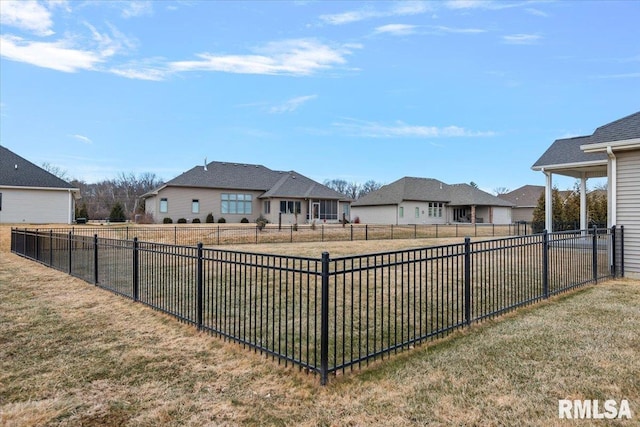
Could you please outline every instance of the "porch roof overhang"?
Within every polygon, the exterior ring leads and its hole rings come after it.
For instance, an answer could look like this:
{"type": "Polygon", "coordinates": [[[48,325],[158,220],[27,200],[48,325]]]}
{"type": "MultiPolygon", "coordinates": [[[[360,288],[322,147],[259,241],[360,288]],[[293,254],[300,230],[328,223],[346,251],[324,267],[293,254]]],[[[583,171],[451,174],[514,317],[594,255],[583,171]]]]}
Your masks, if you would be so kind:
{"type": "Polygon", "coordinates": [[[607,160],[597,160],[595,161],[570,163],[546,165],[538,165],[531,168],[536,171],[547,172],[567,176],[575,178],[592,178],[607,177],[607,160]]]}

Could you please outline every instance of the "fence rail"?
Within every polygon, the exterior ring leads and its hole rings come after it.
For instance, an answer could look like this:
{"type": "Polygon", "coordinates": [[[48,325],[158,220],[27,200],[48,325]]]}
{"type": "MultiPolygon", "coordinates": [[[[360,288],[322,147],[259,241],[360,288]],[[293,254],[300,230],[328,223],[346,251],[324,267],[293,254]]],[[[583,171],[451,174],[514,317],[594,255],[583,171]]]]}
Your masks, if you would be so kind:
{"type": "Polygon", "coordinates": [[[275,243],[286,243],[399,239],[443,238],[452,237],[500,237],[531,234],[535,223],[522,223],[498,225],[494,224],[483,224],[455,223],[451,224],[376,225],[364,224],[354,224],[284,225],[268,224],[262,228],[256,225],[230,225],[210,224],[194,225],[190,224],[149,226],[112,224],[99,226],[85,225],[51,229],[56,233],[69,233],[91,237],[96,234],[100,237],[129,240],[137,237],[142,241],[151,241],[177,245],[196,245],[201,242],[206,246],[215,245],[275,243]]]}
{"type": "Polygon", "coordinates": [[[624,274],[624,228],[609,228],[518,236],[473,242],[467,237],[463,243],[406,250],[331,258],[328,252],[317,258],[264,254],[207,248],[200,242],[196,247],[163,243],[82,235],[68,230],[64,233],[29,229],[12,229],[11,248],[13,252],[155,308],[200,328],[316,374],[324,385],[331,374],[355,368],[431,339],[444,336],[452,331],[579,286],[624,274]]]}

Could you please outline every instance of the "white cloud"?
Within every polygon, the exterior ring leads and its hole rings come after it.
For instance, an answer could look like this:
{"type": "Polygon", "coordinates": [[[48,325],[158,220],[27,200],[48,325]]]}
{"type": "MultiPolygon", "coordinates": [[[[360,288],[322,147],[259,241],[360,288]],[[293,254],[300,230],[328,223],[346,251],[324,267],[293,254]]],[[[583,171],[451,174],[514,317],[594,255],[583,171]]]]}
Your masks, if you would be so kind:
{"type": "Polygon", "coordinates": [[[125,1],[124,3],[125,7],[122,9],[122,16],[125,18],[129,18],[152,14],[153,10],[153,6],[151,1],[145,0],[140,0],[138,1],[125,1]]]}
{"type": "Polygon", "coordinates": [[[515,34],[513,35],[506,35],[502,37],[504,43],[508,44],[512,44],[525,45],[535,44],[542,38],[540,35],[528,34],[515,34]]]}
{"type": "Polygon", "coordinates": [[[8,35],[6,36],[0,36],[0,55],[14,61],[23,62],[45,68],[66,72],[75,72],[82,69],[94,69],[97,64],[104,60],[99,53],[88,50],[74,48],[68,41],[62,40],[51,42],[37,42],[25,40],[19,37],[8,35]]]}
{"type": "Polygon", "coordinates": [[[617,74],[601,75],[595,76],[595,78],[602,79],[619,79],[636,78],[640,78],[640,72],[633,72],[631,73],[623,73],[617,74]]]}
{"type": "Polygon", "coordinates": [[[198,71],[212,71],[247,74],[286,75],[310,75],[322,70],[331,68],[337,65],[346,63],[345,56],[351,53],[351,49],[357,47],[353,45],[337,47],[332,47],[311,39],[295,39],[269,43],[263,47],[255,50],[255,54],[237,55],[219,55],[208,53],[203,53],[196,55],[200,60],[170,62],[167,67],[173,72],[198,71]]]}
{"type": "Polygon", "coordinates": [[[333,126],[340,128],[343,131],[353,136],[376,138],[402,138],[406,137],[415,138],[437,138],[460,137],[483,137],[494,136],[496,132],[488,131],[471,131],[458,126],[451,126],[441,127],[433,126],[409,125],[401,121],[397,121],[392,125],[388,125],[376,122],[370,122],[351,119],[347,119],[347,121],[334,123],[333,126]]]}
{"type": "Polygon", "coordinates": [[[387,24],[389,25],[384,25],[376,28],[375,31],[377,33],[395,35],[400,36],[409,35],[415,33],[416,25],[398,24],[387,24]]]}
{"type": "Polygon", "coordinates": [[[2,0],[0,7],[0,24],[14,27],[31,32],[39,36],[49,36],[54,34],[52,21],[50,11],[38,2],[30,0],[2,0]]]}
{"type": "Polygon", "coordinates": [[[367,8],[335,14],[320,15],[320,19],[324,22],[333,25],[341,25],[370,19],[379,18],[401,16],[407,16],[421,14],[431,10],[427,3],[422,1],[408,1],[406,2],[397,2],[392,8],[385,10],[380,10],[373,8],[367,8]]]}
{"type": "Polygon", "coordinates": [[[527,8],[526,11],[527,12],[533,15],[542,17],[546,17],[550,16],[545,12],[541,10],[533,8],[527,8]]]}
{"type": "Polygon", "coordinates": [[[304,104],[308,102],[317,98],[317,95],[308,95],[306,96],[302,96],[293,98],[286,101],[283,104],[271,107],[269,110],[272,113],[279,113],[292,112],[296,110],[304,104]]]}
{"type": "Polygon", "coordinates": [[[486,32],[486,30],[473,28],[456,28],[444,26],[433,26],[434,29],[441,32],[446,33],[469,34],[478,34],[486,32]]]}
{"type": "Polygon", "coordinates": [[[70,136],[83,142],[87,144],[92,144],[93,142],[91,139],[85,136],[78,134],[72,134],[70,136]]]}

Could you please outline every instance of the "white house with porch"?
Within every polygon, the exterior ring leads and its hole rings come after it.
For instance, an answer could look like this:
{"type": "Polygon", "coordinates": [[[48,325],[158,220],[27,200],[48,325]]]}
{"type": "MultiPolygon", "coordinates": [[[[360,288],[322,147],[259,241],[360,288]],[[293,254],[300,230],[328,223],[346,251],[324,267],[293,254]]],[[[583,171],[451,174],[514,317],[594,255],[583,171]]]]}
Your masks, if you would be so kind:
{"type": "Polygon", "coordinates": [[[547,230],[553,231],[552,210],[552,203],[551,199],[554,174],[573,177],[580,180],[581,200],[580,220],[582,230],[587,228],[586,182],[590,178],[607,176],[608,226],[624,226],[625,268],[625,275],[640,278],[640,111],[597,128],[592,135],[556,140],[531,168],[546,175],[545,196],[545,225],[547,230]]]}

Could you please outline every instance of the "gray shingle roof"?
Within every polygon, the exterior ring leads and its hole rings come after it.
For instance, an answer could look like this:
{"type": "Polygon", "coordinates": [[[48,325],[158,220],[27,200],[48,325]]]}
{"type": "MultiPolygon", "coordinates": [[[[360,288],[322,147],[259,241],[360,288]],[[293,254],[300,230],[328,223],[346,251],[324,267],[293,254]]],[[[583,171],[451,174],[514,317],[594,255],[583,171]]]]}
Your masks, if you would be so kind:
{"type": "Polygon", "coordinates": [[[204,166],[197,166],[169,181],[159,188],[154,190],[146,195],[154,194],[165,186],[209,188],[239,190],[265,191],[260,197],[289,197],[296,198],[345,199],[345,196],[333,190],[294,171],[275,171],[260,165],[239,163],[219,162],[213,161],[204,166]]]}
{"type": "Polygon", "coordinates": [[[589,144],[617,141],[640,138],[640,112],[635,113],[598,128],[596,130],[590,138],[589,144]]]}
{"type": "Polygon", "coordinates": [[[362,197],[353,203],[352,206],[369,206],[396,205],[404,201],[439,202],[443,202],[454,206],[467,205],[513,206],[510,202],[498,198],[490,194],[466,184],[459,184],[449,185],[435,179],[427,178],[404,177],[362,197]]]}
{"type": "Polygon", "coordinates": [[[49,172],[14,153],[5,147],[0,146],[0,185],[5,186],[70,189],[76,189],[72,185],[49,172]]]}
{"type": "Polygon", "coordinates": [[[580,149],[580,146],[589,143],[590,137],[588,136],[577,137],[557,140],[548,148],[532,167],[533,169],[549,166],[565,164],[583,163],[597,161],[602,161],[607,159],[606,153],[586,153],[580,149]]]}
{"type": "Polygon", "coordinates": [[[615,121],[597,128],[592,135],[561,139],[556,140],[534,164],[532,168],[537,169],[548,166],[599,161],[603,161],[607,159],[606,153],[585,153],[580,148],[581,145],[593,144],[620,141],[629,139],[640,138],[640,111],[615,121]]]}
{"type": "Polygon", "coordinates": [[[496,196],[514,204],[514,207],[535,207],[541,194],[545,191],[545,186],[530,185],[526,185],[507,193],[496,196]]]}

